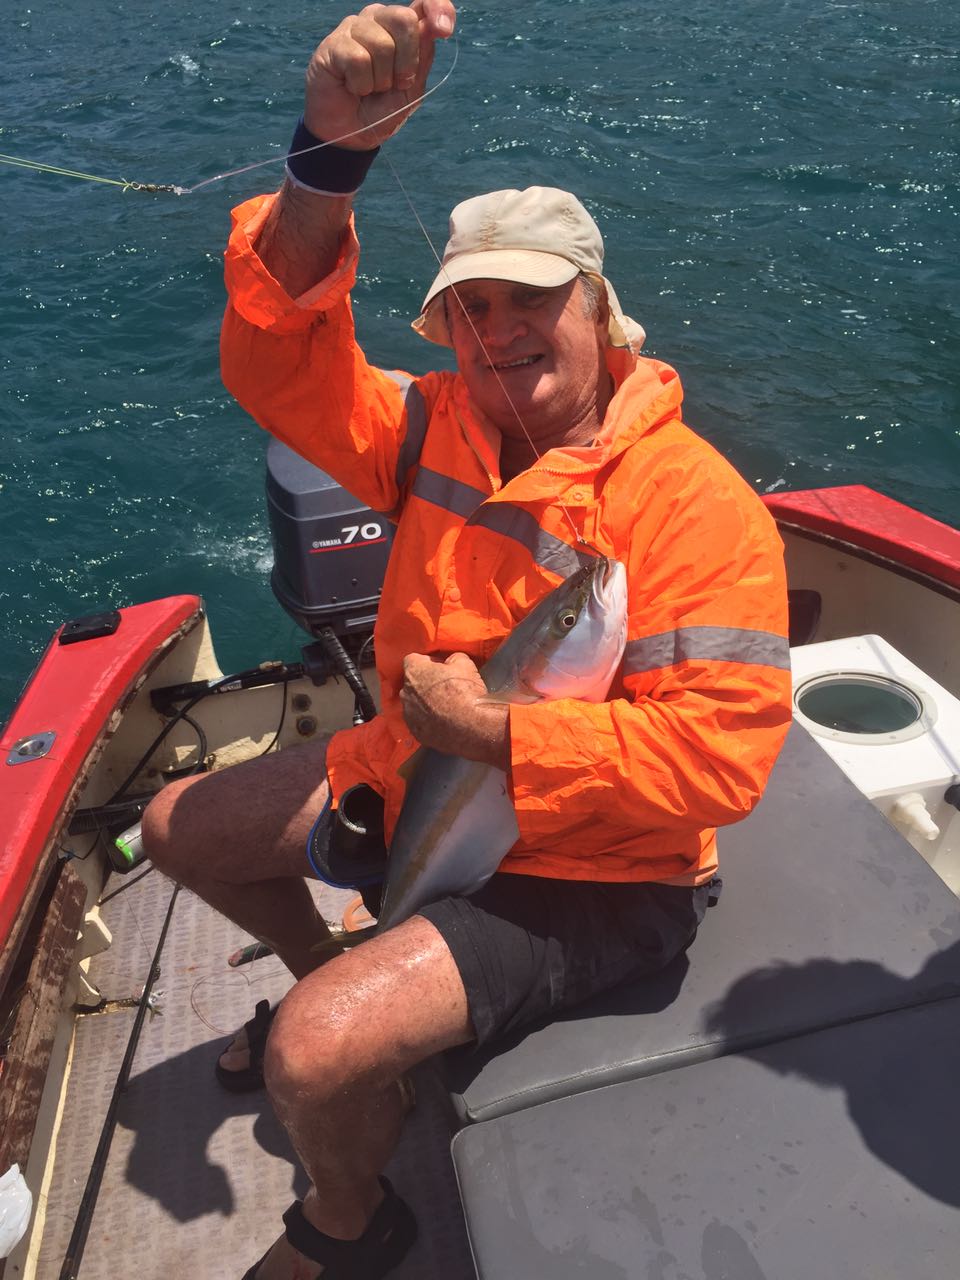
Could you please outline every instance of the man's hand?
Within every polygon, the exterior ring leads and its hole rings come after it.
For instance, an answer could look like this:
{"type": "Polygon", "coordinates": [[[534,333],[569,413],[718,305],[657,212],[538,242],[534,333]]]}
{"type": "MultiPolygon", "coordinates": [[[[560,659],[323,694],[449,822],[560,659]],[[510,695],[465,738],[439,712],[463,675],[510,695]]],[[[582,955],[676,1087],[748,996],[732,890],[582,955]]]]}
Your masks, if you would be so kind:
{"type": "MultiPolygon", "coordinates": [[[[304,117],[308,129],[323,141],[334,142],[359,129],[364,130],[338,144],[350,149],[370,150],[397,131],[415,108],[403,109],[423,94],[432,61],[435,41],[453,33],[456,14],[451,0],[416,0],[409,6],[370,5],[359,14],[345,19],[317,48],[307,69],[304,117]],[[401,113],[375,129],[363,127],[397,110],[401,113]]],[[[265,266],[291,297],[299,297],[334,269],[352,206],[352,196],[330,197],[286,182],[264,225],[255,247],[265,266]]]]}
{"type": "Polygon", "coordinates": [[[451,0],[415,0],[410,6],[370,4],[358,14],[346,18],[317,48],[306,72],[305,125],[314,135],[327,141],[345,140],[337,144],[350,149],[371,150],[396,133],[415,108],[403,109],[423,95],[433,58],[435,41],[452,35],[457,14],[451,0]],[[381,126],[373,123],[399,111],[381,126]]]}
{"type": "Polygon", "coordinates": [[[404,682],[400,692],[400,699],[405,720],[413,736],[423,745],[445,753],[489,764],[506,771],[509,767],[509,722],[507,705],[478,702],[487,691],[475,663],[464,653],[454,653],[443,661],[419,654],[408,655],[404,661],[404,682]]]}

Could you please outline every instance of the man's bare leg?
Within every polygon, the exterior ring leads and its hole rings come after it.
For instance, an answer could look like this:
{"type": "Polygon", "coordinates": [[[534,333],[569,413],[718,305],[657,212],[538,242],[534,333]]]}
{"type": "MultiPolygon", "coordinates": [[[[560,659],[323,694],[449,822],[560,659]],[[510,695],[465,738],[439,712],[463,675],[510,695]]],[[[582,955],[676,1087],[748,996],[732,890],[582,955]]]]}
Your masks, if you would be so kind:
{"type": "MultiPolygon", "coordinates": [[[[452,957],[437,929],[422,917],[414,918],[338,957],[300,981],[284,1000],[271,1032],[265,1064],[268,1089],[278,1115],[287,1130],[313,1185],[304,1202],[303,1215],[322,1232],[339,1240],[361,1236],[383,1196],[377,1179],[397,1143],[405,1110],[397,1080],[414,1065],[440,1051],[472,1039],[473,1033],[463,985],[452,957]]],[[[259,1269],[256,1280],[313,1280],[321,1268],[305,1262],[281,1236],[259,1269]]]]}
{"type": "MultiPolygon", "coordinates": [[[[325,740],[245,762],[222,771],[181,780],[166,787],[151,803],[143,815],[144,845],[154,864],[252,935],[269,945],[297,979],[303,977],[328,958],[314,949],[331,937],[307,885],[306,841],[313,823],[326,803],[325,740]]],[[[221,1061],[227,1071],[247,1066],[245,1033],[241,1033],[235,1046],[221,1061]]]]}

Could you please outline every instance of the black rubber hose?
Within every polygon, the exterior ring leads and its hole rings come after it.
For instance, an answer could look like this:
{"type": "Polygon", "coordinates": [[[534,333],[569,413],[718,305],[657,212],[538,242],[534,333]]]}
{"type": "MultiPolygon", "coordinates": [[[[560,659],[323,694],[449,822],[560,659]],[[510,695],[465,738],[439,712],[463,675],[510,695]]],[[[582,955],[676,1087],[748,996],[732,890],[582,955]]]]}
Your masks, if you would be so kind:
{"type": "Polygon", "coordinates": [[[318,639],[322,645],[331,665],[337,673],[342,675],[354,693],[359,712],[364,721],[372,720],[377,713],[375,702],[359,670],[351,659],[331,627],[323,627],[318,634],[318,639]]]}

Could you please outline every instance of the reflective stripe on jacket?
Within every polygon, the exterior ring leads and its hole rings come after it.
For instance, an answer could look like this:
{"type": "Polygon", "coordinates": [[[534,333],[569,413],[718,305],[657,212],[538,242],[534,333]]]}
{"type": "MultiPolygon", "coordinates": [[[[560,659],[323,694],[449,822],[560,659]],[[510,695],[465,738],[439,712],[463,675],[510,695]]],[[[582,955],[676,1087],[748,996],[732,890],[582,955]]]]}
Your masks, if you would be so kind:
{"type": "Polygon", "coordinates": [[[501,486],[498,465],[499,432],[472,409],[462,379],[454,373],[390,374],[369,365],[355,340],[349,295],[356,273],[357,243],[351,227],[332,275],[297,300],[288,297],[251,248],[274,197],[258,197],[237,208],[225,266],[230,299],[222,334],[223,377],[228,388],[261,425],[334,477],[358,499],[398,520],[375,636],[383,711],[373,722],[335,734],[327,756],[335,795],[356,781],[367,780],[386,796],[388,835],[399,811],[404,785],[398,769],[415,748],[397,701],[405,654],[465,652],[481,664],[532,605],[578,565],[575,528],[594,548],[625,563],[629,586],[628,642],[621,675],[604,704],[564,701],[510,707],[510,783],[521,835],[502,869],[569,879],[695,883],[709,878],[716,868],[715,827],[741,819],[757,802],[791,718],[783,544],[764,505],[727,462],[682,423],[680,379],[670,366],[611,348],[608,361],[617,389],[594,447],[553,449],[529,470],[501,486]]]}

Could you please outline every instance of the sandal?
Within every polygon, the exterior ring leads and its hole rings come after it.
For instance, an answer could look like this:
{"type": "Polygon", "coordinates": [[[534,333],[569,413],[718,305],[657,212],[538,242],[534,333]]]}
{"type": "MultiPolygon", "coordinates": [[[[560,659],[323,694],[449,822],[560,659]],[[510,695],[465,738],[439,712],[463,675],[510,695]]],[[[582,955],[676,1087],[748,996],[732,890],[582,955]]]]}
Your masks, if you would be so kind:
{"type": "Polygon", "coordinates": [[[223,1067],[218,1059],[226,1050],[222,1049],[215,1065],[215,1076],[224,1089],[236,1093],[251,1092],[264,1087],[263,1062],[266,1043],[277,1008],[264,999],[257,1003],[253,1017],[243,1025],[247,1035],[250,1062],[246,1068],[231,1070],[223,1067]]]}
{"type": "MultiPolygon", "coordinates": [[[[379,1181],[384,1193],[384,1198],[363,1234],[356,1240],[338,1240],[321,1232],[306,1220],[302,1212],[302,1201],[295,1201],[283,1216],[286,1240],[299,1254],[323,1267],[322,1280],[379,1280],[400,1263],[414,1243],[417,1235],[416,1221],[410,1208],[396,1195],[389,1180],[381,1176],[379,1181]]],[[[256,1280],[257,1272],[266,1258],[266,1254],[244,1275],[243,1280],[256,1280]]]]}

